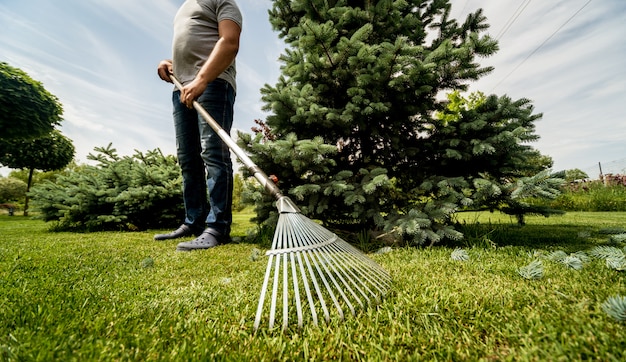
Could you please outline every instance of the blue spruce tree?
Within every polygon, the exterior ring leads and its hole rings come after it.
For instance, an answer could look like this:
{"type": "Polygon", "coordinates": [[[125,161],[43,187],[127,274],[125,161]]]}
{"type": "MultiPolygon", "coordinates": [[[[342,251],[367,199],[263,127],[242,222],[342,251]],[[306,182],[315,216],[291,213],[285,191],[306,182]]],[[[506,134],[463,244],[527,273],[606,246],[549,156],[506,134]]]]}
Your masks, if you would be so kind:
{"type": "MultiPolygon", "coordinates": [[[[491,67],[481,67],[477,59],[493,55],[498,49],[496,40],[485,34],[488,24],[480,9],[466,17],[462,23],[450,18],[451,2],[442,0],[306,0],[275,0],[269,14],[271,22],[288,46],[281,58],[282,74],[275,85],[266,85],[262,90],[266,110],[271,114],[256,137],[242,135],[241,142],[262,169],[279,177],[281,189],[290,194],[308,216],[322,221],[327,227],[356,232],[367,230],[394,235],[395,239],[418,245],[463,237],[451,225],[450,216],[462,207],[480,202],[500,203],[504,183],[542,170],[547,165],[533,161],[541,155],[524,142],[536,140],[533,123],[538,118],[527,100],[513,101],[507,97],[488,96],[476,105],[453,111],[444,94],[465,91],[469,83],[490,72],[491,67]]],[[[265,198],[257,207],[259,221],[273,223],[271,198],[265,198]]]]}

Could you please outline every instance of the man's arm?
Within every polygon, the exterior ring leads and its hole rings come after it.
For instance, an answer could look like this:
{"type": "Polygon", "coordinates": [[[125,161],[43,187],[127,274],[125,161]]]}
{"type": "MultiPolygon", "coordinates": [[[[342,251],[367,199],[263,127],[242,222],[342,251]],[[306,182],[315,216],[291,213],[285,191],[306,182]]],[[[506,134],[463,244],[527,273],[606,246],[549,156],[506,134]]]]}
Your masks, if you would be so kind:
{"type": "Polygon", "coordinates": [[[231,20],[221,20],[218,25],[219,39],[209,57],[198,73],[196,77],[193,81],[183,88],[181,95],[181,102],[191,108],[193,101],[199,97],[204,91],[209,83],[216,79],[219,75],[227,69],[234,60],[239,50],[239,45],[241,29],[238,24],[231,20]]]}

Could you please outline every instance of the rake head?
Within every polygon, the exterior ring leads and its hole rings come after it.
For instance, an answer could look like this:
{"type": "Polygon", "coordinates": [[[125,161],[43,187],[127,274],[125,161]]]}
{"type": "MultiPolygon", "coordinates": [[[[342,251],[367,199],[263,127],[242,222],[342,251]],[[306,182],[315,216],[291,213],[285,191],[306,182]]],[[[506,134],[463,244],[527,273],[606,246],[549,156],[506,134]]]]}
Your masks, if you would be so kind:
{"type": "Polygon", "coordinates": [[[272,244],[272,249],[266,253],[269,257],[254,324],[255,332],[259,327],[264,313],[269,313],[269,328],[272,329],[277,321],[282,319],[283,330],[287,328],[291,319],[297,320],[298,328],[302,328],[305,320],[309,320],[317,326],[319,318],[323,318],[328,323],[333,315],[343,320],[346,311],[350,311],[354,316],[356,308],[363,308],[373,303],[377,303],[390,287],[391,279],[387,272],[361,252],[328,230],[301,214],[298,209],[288,197],[281,197],[277,203],[280,214],[272,244]],[[265,300],[269,293],[269,304],[265,305],[265,300]]]}

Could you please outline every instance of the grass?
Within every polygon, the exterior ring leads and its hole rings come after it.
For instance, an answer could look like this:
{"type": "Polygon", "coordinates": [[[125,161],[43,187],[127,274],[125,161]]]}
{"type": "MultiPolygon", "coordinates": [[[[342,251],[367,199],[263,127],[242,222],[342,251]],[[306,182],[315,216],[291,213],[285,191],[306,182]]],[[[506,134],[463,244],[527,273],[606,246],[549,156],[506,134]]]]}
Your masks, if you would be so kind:
{"type": "Polygon", "coordinates": [[[554,200],[547,203],[552,207],[563,210],[572,211],[626,211],[626,187],[619,185],[606,186],[598,182],[579,185],[573,189],[566,190],[554,200]]]}
{"type": "MultiPolygon", "coordinates": [[[[0,216],[0,361],[179,360],[287,361],[296,360],[584,360],[625,360],[626,326],[610,318],[600,307],[608,297],[626,294],[625,273],[607,268],[603,261],[592,258],[580,271],[543,259],[544,275],[540,280],[525,280],[517,271],[532,262],[539,253],[563,250],[569,253],[609,243],[609,234],[626,227],[626,213],[577,213],[545,219],[529,217],[527,226],[519,228],[512,219],[496,214],[460,214],[459,221],[470,236],[461,244],[423,249],[396,249],[389,253],[369,255],[393,274],[394,288],[382,303],[340,323],[287,331],[261,329],[256,335],[251,328],[267,258],[250,258],[259,245],[242,243],[232,244],[201,252],[179,253],[174,251],[177,241],[152,242],[153,231],[132,233],[50,233],[44,223],[17,216],[0,216]],[[469,261],[452,261],[451,253],[461,246],[469,254],[469,261]]],[[[250,226],[248,213],[238,214],[234,235],[243,237],[250,226]]]]}
{"type": "Polygon", "coordinates": [[[569,212],[563,216],[541,217],[543,216],[527,217],[527,225],[520,227],[516,222],[516,218],[500,213],[478,212],[469,212],[457,214],[457,221],[466,238],[460,244],[467,247],[478,246],[484,247],[497,246],[515,246],[529,248],[561,248],[568,252],[574,252],[588,248],[590,241],[601,244],[607,242],[606,231],[614,230],[618,233],[626,233],[626,221],[624,212],[569,212]],[[489,239],[492,243],[484,239],[489,239]]]}

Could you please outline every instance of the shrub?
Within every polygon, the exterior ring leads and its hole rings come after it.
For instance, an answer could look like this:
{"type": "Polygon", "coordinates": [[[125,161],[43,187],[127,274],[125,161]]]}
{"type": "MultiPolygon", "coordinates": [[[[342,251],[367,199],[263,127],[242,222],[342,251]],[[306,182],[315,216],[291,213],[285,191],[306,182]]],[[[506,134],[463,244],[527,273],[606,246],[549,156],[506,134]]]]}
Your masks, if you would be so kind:
{"type": "Polygon", "coordinates": [[[564,188],[562,193],[552,200],[542,199],[532,199],[526,200],[529,204],[565,211],[589,211],[591,212],[626,211],[626,187],[620,184],[613,184],[607,185],[598,181],[589,181],[591,182],[573,183],[564,188]]]}
{"type": "Polygon", "coordinates": [[[145,153],[137,152],[132,156],[119,157],[109,143],[108,148],[95,148],[96,155],[90,154],[88,158],[97,162],[97,165],[79,167],[58,176],[55,182],[48,181],[35,186],[30,193],[35,206],[41,213],[40,217],[46,221],[58,221],[53,229],[90,231],[101,230],[136,230],[177,226],[184,214],[182,195],[182,181],[179,168],[174,156],[164,156],[159,149],[145,153]]]}
{"type": "Polygon", "coordinates": [[[567,190],[550,203],[551,207],[567,211],[626,211],[626,187],[619,185],[612,185],[606,186],[601,183],[590,183],[583,187],[578,187],[567,190]]]}

